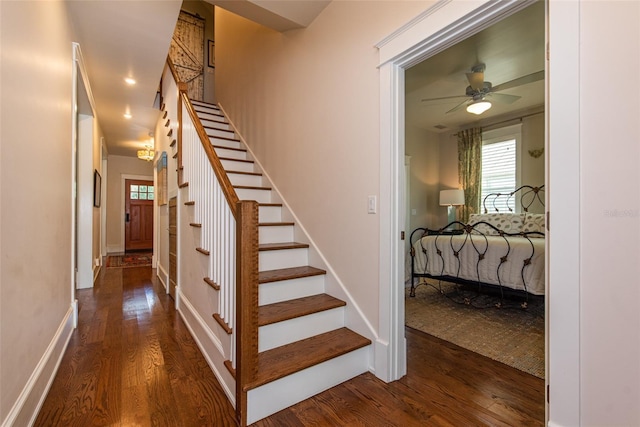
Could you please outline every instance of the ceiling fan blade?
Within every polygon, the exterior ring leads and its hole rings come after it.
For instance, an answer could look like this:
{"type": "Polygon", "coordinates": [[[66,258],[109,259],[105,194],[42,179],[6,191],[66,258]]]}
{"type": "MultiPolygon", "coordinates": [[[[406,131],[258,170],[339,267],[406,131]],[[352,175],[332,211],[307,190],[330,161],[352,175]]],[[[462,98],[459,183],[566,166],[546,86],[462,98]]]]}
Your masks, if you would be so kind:
{"type": "Polygon", "coordinates": [[[491,91],[495,92],[519,86],[537,81],[544,79],[544,74],[545,74],[544,70],[537,72],[527,75],[515,79],[501,84],[493,87],[491,91]]]}
{"type": "Polygon", "coordinates": [[[521,98],[520,96],[511,95],[498,93],[490,93],[489,96],[499,102],[506,104],[511,104],[521,98]]]}
{"type": "Polygon", "coordinates": [[[423,102],[435,101],[448,100],[458,98],[466,98],[469,96],[465,95],[457,95],[455,96],[450,96],[444,97],[430,98],[420,100],[423,102]]]}
{"type": "Polygon", "coordinates": [[[477,91],[481,90],[483,88],[484,84],[484,72],[474,72],[470,73],[466,73],[466,76],[469,82],[471,88],[477,91]]]}
{"type": "Polygon", "coordinates": [[[463,102],[459,104],[455,107],[446,112],[445,114],[447,114],[458,110],[465,106],[467,104],[467,100],[464,100],[463,102]]]}

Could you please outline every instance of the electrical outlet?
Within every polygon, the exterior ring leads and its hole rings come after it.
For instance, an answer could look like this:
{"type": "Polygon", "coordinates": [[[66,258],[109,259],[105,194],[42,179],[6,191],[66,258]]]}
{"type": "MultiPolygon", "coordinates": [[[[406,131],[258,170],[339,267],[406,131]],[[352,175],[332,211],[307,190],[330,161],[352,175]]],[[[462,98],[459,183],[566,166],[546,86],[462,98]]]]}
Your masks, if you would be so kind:
{"type": "Polygon", "coordinates": [[[416,216],[417,214],[417,210],[415,209],[411,209],[411,214],[412,216],[416,216]]]}

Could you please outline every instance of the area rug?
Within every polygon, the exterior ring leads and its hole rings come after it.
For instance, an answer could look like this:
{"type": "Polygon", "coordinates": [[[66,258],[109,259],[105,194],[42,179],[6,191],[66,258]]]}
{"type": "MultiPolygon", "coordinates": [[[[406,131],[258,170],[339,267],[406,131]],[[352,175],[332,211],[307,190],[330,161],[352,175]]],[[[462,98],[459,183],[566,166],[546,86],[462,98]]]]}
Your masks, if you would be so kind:
{"type": "Polygon", "coordinates": [[[106,263],[106,268],[118,268],[137,267],[152,266],[152,253],[141,253],[132,253],[123,255],[119,255],[107,256],[106,263]]]}
{"type": "MultiPolygon", "coordinates": [[[[519,308],[519,301],[506,305],[510,308],[496,308],[493,303],[499,301],[490,296],[480,296],[473,304],[489,307],[482,309],[463,304],[458,304],[440,293],[435,287],[422,285],[416,288],[416,296],[411,298],[407,287],[405,298],[405,322],[407,326],[414,328],[538,377],[544,379],[544,333],[545,329],[544,308],[544,301],[540,298],[529,300],[527,309],[519,308]]],[[[456,285],[441,281],[442,290],[453,297],[460,296],[456,293],[456,285]]],[[[430,281],[436,288],[438,282],[430,281]]]]}

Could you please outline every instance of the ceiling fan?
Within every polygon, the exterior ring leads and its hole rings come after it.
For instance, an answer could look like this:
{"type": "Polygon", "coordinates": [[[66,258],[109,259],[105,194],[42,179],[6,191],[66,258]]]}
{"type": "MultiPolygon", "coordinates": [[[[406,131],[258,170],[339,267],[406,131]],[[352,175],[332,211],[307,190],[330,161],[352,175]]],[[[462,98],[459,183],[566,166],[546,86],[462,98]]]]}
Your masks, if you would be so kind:
{"type": "Polygon", "coordinates": [[[473,67],[470,73],[465,73],[469,84],[464,95],[458,95],[435,98],[422,99],[423,102],[445,100],[460,98],[466,98],[456,106],[445,113],[450,113],[458,110],[465,106],[468,112],[475,114],[481,114],[491,107],[490,99],[507,104],[511,104],[520,98],[519,96],[497,93],[497,92],[541,80],[544,78],[544,70],[523,76],[496,86],[492,86],[492,83],[484,80],[485,64],[478,64],[473,67]]]}

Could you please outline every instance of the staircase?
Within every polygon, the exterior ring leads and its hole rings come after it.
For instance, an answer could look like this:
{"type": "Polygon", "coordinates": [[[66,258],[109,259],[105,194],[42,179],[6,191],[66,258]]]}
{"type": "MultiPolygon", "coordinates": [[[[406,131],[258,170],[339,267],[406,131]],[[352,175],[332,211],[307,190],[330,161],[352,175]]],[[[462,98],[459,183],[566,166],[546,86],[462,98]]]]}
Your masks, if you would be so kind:
{"type": "MultiPolygon", "coordinates": [[[[279,198],[259,169],[221,111],[216,105],[192,101],[193,106],[228,176],[239,199],[257,201],[259,208],[259,224],[258,359],[257,374],[252,382],[242,385],[247,398],[247,425],[367,371],[370,365],[371,341],[345,327],[345,302],[325,293],[326,271],[309,265],[309,251],[313,250],[308,244],[294,241],[296,223],[282,220],[289,216],[279,198]]],[[[188,183],[184,183],[182,191],[188,191],[188,183]]]]}

